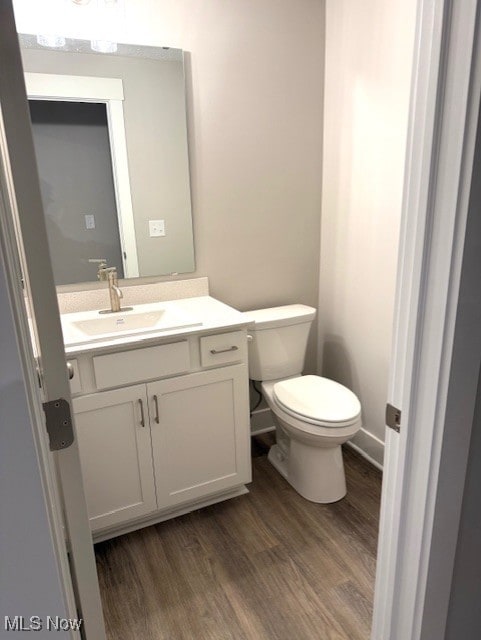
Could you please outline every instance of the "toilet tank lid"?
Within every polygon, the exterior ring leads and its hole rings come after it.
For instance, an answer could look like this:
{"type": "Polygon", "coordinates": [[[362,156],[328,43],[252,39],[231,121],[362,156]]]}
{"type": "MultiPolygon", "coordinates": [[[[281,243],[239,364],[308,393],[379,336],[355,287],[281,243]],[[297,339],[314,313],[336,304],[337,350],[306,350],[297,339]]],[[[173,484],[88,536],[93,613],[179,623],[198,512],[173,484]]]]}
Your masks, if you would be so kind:
{"type": "Polygon", "coordinates": [[[254,324],[253,330],[261,330],[290,325],[311,322],[315,316],[316,312],[316,308],[301,304],[292,304],[245,312],[247,316],[254,324]]]}

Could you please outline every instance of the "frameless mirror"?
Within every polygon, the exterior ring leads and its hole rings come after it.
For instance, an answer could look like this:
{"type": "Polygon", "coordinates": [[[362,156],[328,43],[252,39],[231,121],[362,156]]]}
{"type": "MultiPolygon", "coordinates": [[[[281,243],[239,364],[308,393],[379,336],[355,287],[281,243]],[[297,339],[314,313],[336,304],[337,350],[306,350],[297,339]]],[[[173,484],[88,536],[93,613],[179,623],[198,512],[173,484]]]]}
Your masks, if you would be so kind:
{"type": "Polygon", "coordinates": [[[94,53],[90,48],[90,41],[68,40],[62,50],[49,50],[38,46],[35,36],[20,35],[20,40],[52,262],[56,284],[70,284],[96,280],[99,266],[102,262],[117,267],[119,277],[131,278],[192,272],[195,268],[193,242],[185,99],[184,54],[178,49],[119,45],[115,54],[94,53]]]}

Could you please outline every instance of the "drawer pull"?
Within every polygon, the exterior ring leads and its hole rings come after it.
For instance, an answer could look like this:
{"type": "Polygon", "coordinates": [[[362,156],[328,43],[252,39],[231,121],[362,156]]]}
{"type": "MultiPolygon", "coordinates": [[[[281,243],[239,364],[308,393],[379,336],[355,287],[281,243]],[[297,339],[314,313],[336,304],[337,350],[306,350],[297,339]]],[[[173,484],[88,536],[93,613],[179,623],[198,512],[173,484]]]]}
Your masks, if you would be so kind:
{"type": "Polygon", "coordinates": [[[142,427],[145,427],[145,422],[144,413],[143,402],[140,398],[138,401],[140,406],[141,418],[140,423],[142,427]]]}
{"type": "Polygon", "coordinates": [[[158,399],[157,395],[154,395],[153,398],[155,406],[155,417],[154,419],[157,424],[159,424],[160,420],[159,419],[159,412],[158,399]]]}
{"type": "Polygon", "coordinates": [[[210,353],[213,355],[221,354],[224,353],[238,350],[238,346],[233,345],[233,346],[230,347],[225,349],[218,350],[214,349],[210,349],[210,353]]]}

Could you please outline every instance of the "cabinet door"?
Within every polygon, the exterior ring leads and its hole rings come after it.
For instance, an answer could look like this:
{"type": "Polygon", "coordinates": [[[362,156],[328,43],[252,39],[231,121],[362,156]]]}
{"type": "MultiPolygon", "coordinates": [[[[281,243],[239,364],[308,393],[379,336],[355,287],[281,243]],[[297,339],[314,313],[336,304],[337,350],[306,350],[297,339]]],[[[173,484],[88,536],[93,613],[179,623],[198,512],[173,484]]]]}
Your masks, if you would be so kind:
{"type": "Polygon", "coordinates": [[[159,508],[168,507],[216,493],[251,481],[250,440],[248,405],[248,379],[246,365],[236,365],[147,384],[152,421],[152,441],[156,486],[159,508]]]}
{"type": "Polygon", "coordinates": [[[153,472],[150,428],[145,384],[131,387],[74,398],[73,403],[82,470],[90,524],[93,531],[121,523],[156,510],[155,486],[153,472]]]}

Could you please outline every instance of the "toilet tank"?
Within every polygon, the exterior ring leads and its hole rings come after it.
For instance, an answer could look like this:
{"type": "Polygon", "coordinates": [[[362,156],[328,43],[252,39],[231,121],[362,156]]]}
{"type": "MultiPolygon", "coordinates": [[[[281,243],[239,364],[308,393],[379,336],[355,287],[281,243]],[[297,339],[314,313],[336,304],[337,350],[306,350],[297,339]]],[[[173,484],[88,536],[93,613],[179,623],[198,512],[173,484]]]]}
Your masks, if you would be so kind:
{"type": "Polygon", "coordinates": [[[308,337],[311,325],[316,313],[314,308],[299,304],[295,304],[250,311],[246,313],[252,321],[252,325],[247,329],[253,339],[248,343],[249,367],[249,377],[254,380],[265,381],[280,379],[301,374],[304,366],[308,337]]]}

